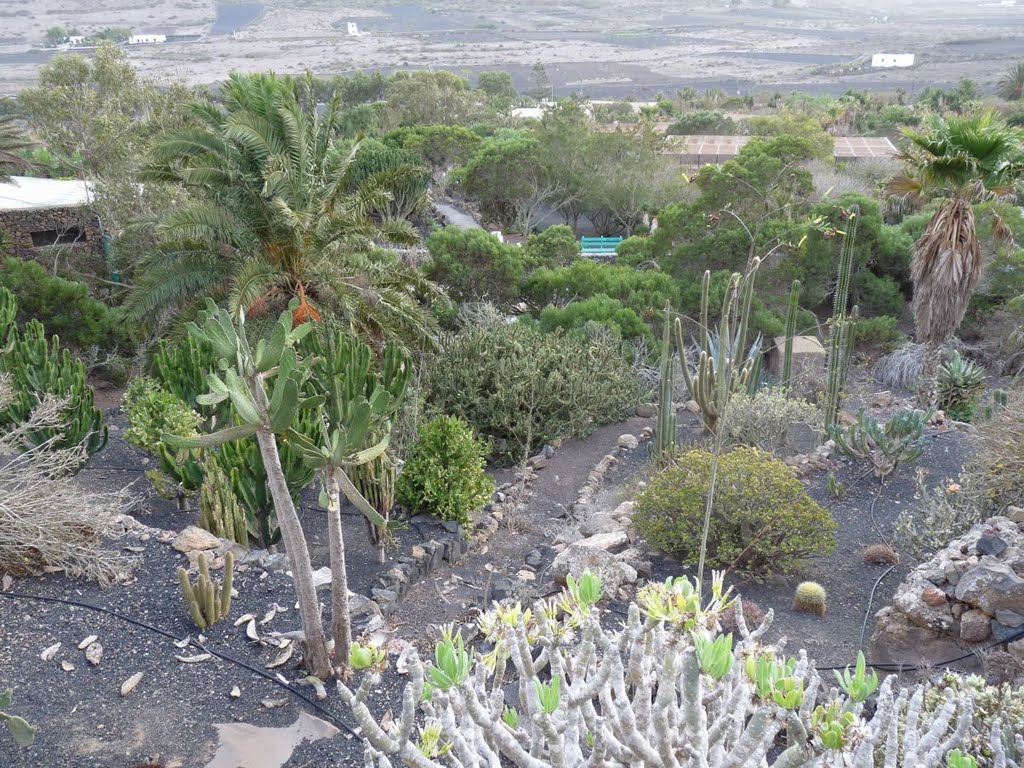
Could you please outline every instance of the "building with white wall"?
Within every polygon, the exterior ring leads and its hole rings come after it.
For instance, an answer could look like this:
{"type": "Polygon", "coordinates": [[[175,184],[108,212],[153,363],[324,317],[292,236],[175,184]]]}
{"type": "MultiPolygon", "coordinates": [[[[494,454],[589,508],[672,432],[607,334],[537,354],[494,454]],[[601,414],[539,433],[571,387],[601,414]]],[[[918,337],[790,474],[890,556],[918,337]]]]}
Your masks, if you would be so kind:
{"type": "Polygon", "coordinates": [[[871,66],[876,68],[910,67],[914,65],[915,59],[915,54],[894,54],[881,53],[872,55],[871,66]]]}
{"type": "Polygon", "coordinates": [[[141,34],[130,36],[127,42],[128,45],[156,44],[166,43],[166,35],[160,34],[141,34]]]}

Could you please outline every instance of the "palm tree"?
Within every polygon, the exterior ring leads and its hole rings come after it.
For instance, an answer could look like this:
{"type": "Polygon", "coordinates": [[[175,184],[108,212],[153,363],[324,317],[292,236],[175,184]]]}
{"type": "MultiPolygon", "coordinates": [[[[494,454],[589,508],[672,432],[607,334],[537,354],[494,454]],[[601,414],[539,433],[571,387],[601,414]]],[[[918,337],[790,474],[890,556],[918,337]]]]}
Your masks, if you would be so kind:
{"type": "Polygon", "coordinates": [[[163,135],[141,180],[175,183],[191,192],[188,204],[135,225],[152,232],[158,246],[141,261],[127,307],[129,318],[141,323],[193,314],[205,295],[226,302],[233,314],[243,308],[248,318],[276,312],[298,298],[297,321],[320,319],[324,313],[373,344],[392,339],[414,348],[432,339],[432,323],[422,301],[439,295],[431,283],[377,243],[413,243],[418,237],[407,220],[373,220],[371,213],[387,204],[388,194],[373,175],[351,192],[344,179],[356,149],[341,142],[341,101],[336,97],[319,112],[310,76],[300,81],[268,74],[232,75],[222,90],[222,106],[206,101],[192,104],[191,111],[199,126],[163,135]]]}
{"type": "Polygon", "coordinates": [[[15,124],[13,116],[9,115],[0,116],[0,182],[9,181],[8,172],[13,169],[23,169],[29,167],[33,164],[23,156],[23,152],[34,147],[34,142],[15,124]]]}
{"type": "Polygon", "coordinates": [[[1010,68],[1007,72],[1000,80],[997,87],[997,94],[1001,97],[1008,101],[1017,101],[1024,100],[1024,62],[1023,60],[1010,68]]]}
{"type": "MultiPolygon", "coordinates": [[[[900,155],[912,173],[894,178],[889,185],[890,193],[916,199],[939,198],[941,202],[913,248],[911,272],[914,288],[913,307],[918,341],[925,345],[922,375],[923,395],[931,405],[936,401],[935,376],[945,345],[959,327],[982,271],[982,252],[975,221],[973,204],[1013,198],[1013,183],[1024,175],[1024,134],[995,120],[991,112],[969,116],[932,119],[923,131],[904,130],[911,146],[900,155]]],[[[992,236],[1006,244],[1012,241],[1012,233],[996,214],[992,236]]]]}

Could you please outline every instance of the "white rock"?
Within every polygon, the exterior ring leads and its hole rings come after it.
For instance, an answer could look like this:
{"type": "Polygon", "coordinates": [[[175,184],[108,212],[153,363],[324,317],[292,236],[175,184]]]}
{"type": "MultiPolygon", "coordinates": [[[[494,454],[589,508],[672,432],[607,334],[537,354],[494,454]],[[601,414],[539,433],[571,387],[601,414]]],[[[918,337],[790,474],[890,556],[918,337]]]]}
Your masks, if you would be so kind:
{"type": "Polygon", "coordinates": [[[213,534],[197,526],[189,526],[180,532],[171,543],[172,548],[185,553],[199,551],[211,550],[219,547],[221,543],[220,539],[213,534]]]}
{"type": "Polygon", "coordinates": [[[638,438],[631,434],[622,434],[617,441],[617,445],[621,448],[629,450],[632,450],[637,448],[639,444],[638,438]]]}
{"type": "Polygon", "coordinates": [[[143,672],[137,672],[122,683],[120,690],[121,696],[124,697],[128,696],[137,686],[143,678],[144,674],[143,672]]]}

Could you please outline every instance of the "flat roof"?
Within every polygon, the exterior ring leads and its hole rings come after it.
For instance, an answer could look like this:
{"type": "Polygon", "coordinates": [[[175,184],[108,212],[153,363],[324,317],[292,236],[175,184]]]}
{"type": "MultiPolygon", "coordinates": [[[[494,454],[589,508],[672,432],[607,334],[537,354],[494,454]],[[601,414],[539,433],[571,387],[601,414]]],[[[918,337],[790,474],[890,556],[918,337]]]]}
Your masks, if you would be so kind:
{"type": "MultiPolygon", "coordinates": [[[[673,153],[704,158],[718,157],[723,158],[735,157],[743,146],[753,137],[740,136],[686,135],[684,136],[669,136],[667,142],[673,153]]],[[[836,159],[890,158],[898,156],[898,150],[887,137],[834,137],[834,155],[836,159]]]]}
{"type": "Polygon", "coordinates": [[[62,180],[31,177],[13,176],[9,181],[0,183],[0,211],[27,209],[41,209],[63,207],[76,207],[87,205],[92,199],[92,183],[76,180],[62,180]]]}

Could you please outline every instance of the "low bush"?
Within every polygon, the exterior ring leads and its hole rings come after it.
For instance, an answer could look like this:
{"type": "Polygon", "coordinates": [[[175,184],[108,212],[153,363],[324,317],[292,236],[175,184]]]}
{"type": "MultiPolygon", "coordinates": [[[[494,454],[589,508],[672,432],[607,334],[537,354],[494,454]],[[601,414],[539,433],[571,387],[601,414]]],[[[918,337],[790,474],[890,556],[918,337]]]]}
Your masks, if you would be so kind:
{"type": "MultiPolygon", "coordinates": [[[[753,448],[740,447],[722,454],[719,464],[716,490],[708,539],[707,564],[713,568],[728,568],[746,575],[761,577],[790,572],[799,567],[805,558],[829,554],[835,547],[836,523],[826,511],[810,498],[802,484],[787,466],[767,453],[753,448]]],[[[650,544],[678,557],[686,563],[695,565],[698,561],[713,454],[702,450],[693,450],[679,457],[676,463],[655,475],[637,501],[634,513],[634,525],[650,544]]]]}
{"type": "Polygon", "coordinates": [[[683,114],[667,128],[667,135],[734,135],[737,130],[737,125],[734,120],[720,112],[703,110],[683,114]]]}
{"type": "Polygon", "coordinates": [[[624,339],[630,340],[638,338],[643,338],[653,345],[654,337],[648,324],[633,310],[624,306],[618,301],[602,294],[571,303],[564,307],[547,306],[541,311],[538,320],[539,327],[547,333],[560,328],[566,330],[581,330],[590,322],[603,324],[613,329],[624,339]]]}
{"type": "Polygon", "coordinates": [[[899,330],[897,318],[890,316],[879,316],[867,318],[861,318],[856,321],[855,330],[857,347],[861,349],[874,349],[884,352],[892,352],[904,342],[907,337],[899,330]]]}
{"type": "Polygon", "coordinates": [[[168,433],[180,436],[194,436],[202,420],[201,416],[193,411],[180,399],[162,390],[155,379],[143,376],[135,378],[129,386],[122,400],[122,407],[130,423],[124,432],[124,440],[155,454],[163,444],[162,436],[168,433]]]}
{"type": "Polygon", "coordinates": [[[494,489],[493,481],[484,473],[486,446],[474,436],[472,427],[459,419],[447,416],[439,416],[421,426],[418,437],[409,449],[405,464],[397,479],[396,494],[399,503],[415,512],[432,514],[442,520],[469,523],[472,513],[488,501],[494,489]]]}
{"type": "Polygon", "coordinates": [[[621,420],[640,397],[640,386],[622,357],[621,340],[609,334],[589,336],[557,330],[550,334],[520,323],[490,327],[472,327],[448,338],[428,371],[426,385],[428,401],[440,411],[468,421],[479,435],[490,442],[493,456],[500,460],[524,460],[535,448],[560,436],[586,436],[595,426],[621,420]]]}
{"type": "Polygon", "coordinates": [[[992,514],[1003,514],[1008,506],[1024,506],[1024,395],[1017,391],[1010,398],[1006,406],[997,410],[986,420],[980,421],[976,428],[980,444],[966,465],[965,479],[983,504],[988,516],[992,514]]]}
{"type": "Polygon", "coordinates": [[[483,229],[459,230],[453,226],[433,231],[426,243],[431,259],[425,268],[427,276],[447,287],[452,298],[460,302],[487,300],[499,303],[507,302],[516,297],[525,272],[524,258],[520,248],[500,242],[483,229]]]}
{"type": "Polygon", "coordinates": [[[554,269],[540,268],[530,275],[523,287],[523,294],[538,307],[549,304],[560,305],[575,299],[582,299],[602,294],[618,300],[625,306],[642,315],[650,310],[661,311],[667,303],[675,303],[678,288],[670,276],[657,271],[639,270],[626,265],[599,263],[581,258],[568,267],[554,269]]]}
{"type": "Polygon", "coordinates": [[[870,315],[890,315],[897,316],[902,312],[905,302],[904,297],[898,284],[889,276],[881,277],[867,270],[861,270],[851,279],[851,292],[853,296],[853,302],[859,306],[862,313],[870,315]]]}
{"type": "Polygon", "coordinates": [[[801,425],[820,431],[822,418],[819,408],[804,400],[790,397],[782,388],[765,388],[757,391],[752,397],[747,391],[736,392],[730,400],[725,412],[723,423],[726,439],[732,444],[749,446],[774,453],[786,447],[787,432],[792,426],[801,425]]]}
{"type": "Polygon", "coordinates": [[[86,352],[94,347],[105,352],[116,350],[131,351],[132,343],[121,322],[120,313],[91,296],[87,284],[49,275],[41,264],[9,256],[0,270],[0,286],[11,291],[18,303],[17,324],[22,327],[30,320],[35,319],[42,323],[48,336],[59,336],[64,345],[80,352],[86,352]]]}
{"type": "Polygon", "coordinates": [[[538,233],[531,234],[521,246],[523,258],[527,266],[531,268],[543,267],[554,268],[567,266],[580,257],[581,250],[580,243],[571,227],[564,225],[553,225],[538,233]]]}

